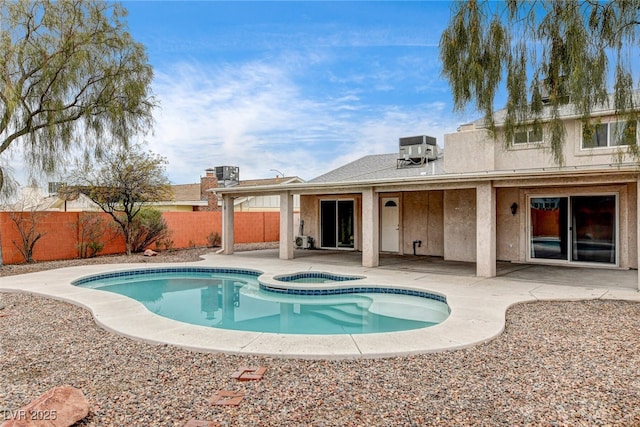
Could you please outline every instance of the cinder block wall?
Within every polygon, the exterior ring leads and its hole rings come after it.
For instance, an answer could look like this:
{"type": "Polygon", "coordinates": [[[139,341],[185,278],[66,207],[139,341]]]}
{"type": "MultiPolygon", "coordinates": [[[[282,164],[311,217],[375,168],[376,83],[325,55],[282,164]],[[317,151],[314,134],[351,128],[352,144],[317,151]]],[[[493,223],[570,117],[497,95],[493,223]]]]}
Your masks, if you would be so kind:
{"type": "MultiPolygon", "coordinates": [[[[81,235],[82,215],[100,215],[110,227],[113,221],[107,214],[101,213],[67,212],[36,212],[35,230],[43,234],[34,247],[33,259],[37,261],[58,260],[80,258],[79,244],[81,235]]],[[[207,245],[209,234],[217,233],[221,236],[222,228],[221,212],[162,212],[171,233],[172,247],[176,249],[207,245]]],[[[279,240],[279,212],[239,212],[235,214],[234,225],[235,243],[243,243],[270,242],[279,240]]],[[[11,218],[11,213],[0,211],[0,238],[4,265],[24,263],[24,259],[14,243],[23,245],[18,228],[11,218]]],[[[110,231],[105,230],[103,242],[105,245],[98,255],[125,253],[124,239],[119,235],[113,238],[110,231]]],[[[28,224],[32,213],[23,212],[28,224]]]]}

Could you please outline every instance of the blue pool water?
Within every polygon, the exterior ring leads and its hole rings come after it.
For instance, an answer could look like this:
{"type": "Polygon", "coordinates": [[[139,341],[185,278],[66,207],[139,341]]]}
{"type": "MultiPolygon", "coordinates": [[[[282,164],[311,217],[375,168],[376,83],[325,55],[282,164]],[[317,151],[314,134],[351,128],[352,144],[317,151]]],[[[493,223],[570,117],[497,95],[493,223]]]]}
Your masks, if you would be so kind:
{"type": "Polygon", "coordinates": [[[259,284],[258,271],[185,267],[138,270],[110,273],[86,277],[75,281],[73,285],[117,293],[139,301],[150,311],[161,316],[192,324],[224,329],[292,334],[356,334],[407,330],[427,327],[440,323],[449,316],[449,308],[443,297],[425,292],[385,288],[370,288],[346,287],[327,290],[273,288],[259,284]]]}

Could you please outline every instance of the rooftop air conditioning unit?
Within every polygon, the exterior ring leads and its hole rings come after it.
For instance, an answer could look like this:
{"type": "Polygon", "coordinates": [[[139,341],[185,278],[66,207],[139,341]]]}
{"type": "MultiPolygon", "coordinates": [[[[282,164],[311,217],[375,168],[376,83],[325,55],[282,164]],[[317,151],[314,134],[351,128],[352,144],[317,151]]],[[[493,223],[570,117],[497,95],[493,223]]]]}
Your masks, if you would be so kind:
{"type": "Polygon", "coordinates": [[[239,167],[229,166],[216,166],[215,171],[216,177],[220,186],[225,187],[231,187],[239,184],[239,167]]]}
{"type": "Polygon", "coordinates": [[[399,159],[407,161],[422,163],[431,160],[436,160],[438,155],[438,147],[436,142],[436,138],[424,135],[421,136],[405,137],[399,139],[399,159]]]}
{"type": "Polygon", "coordinates": [[[313,238],[309,236],[296,236],[295,240],[295,244],[296,248],[301,249],[311,249],[313,245],[313,238]]]}

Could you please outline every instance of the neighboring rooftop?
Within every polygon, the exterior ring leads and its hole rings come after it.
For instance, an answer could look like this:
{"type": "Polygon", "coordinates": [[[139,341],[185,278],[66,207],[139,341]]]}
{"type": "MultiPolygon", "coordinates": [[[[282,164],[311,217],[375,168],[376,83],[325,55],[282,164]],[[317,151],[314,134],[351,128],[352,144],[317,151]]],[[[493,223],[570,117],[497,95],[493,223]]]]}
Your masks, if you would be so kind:
{"type": "Polygon", "coordinates": [[[279,177],[263,179],[241,180],[238,185],[241,186],[255,186],[272,185],[288,183],[292,183],[303,182],[303,180],[295,175],[290,177],[279,177]]]}
{"type": "Polygon", "coordinates": [[[197,183],[192,184],[171,185],[174,195],[174,201],[194,201],[201,200],[201,184],[197,183]]]}

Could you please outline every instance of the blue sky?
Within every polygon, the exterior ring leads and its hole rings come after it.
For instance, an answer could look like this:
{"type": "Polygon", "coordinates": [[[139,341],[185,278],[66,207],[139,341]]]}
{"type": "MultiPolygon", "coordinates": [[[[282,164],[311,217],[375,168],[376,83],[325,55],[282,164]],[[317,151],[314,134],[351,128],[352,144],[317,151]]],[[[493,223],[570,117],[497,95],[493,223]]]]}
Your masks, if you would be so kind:
{"type": "Polygon", "coordinates": [[[441,67],[438,58],[438,41],[450,15],[449,3],[433,1],[419,2],[298,2],[126,1],[122,3],[129,12],[128,23],[132,37],[146,46],[155,74],[153,89],[161,105],[155,114],[155,133],[145,138],[151,150],[169,159],[167,174],[172,182],[178,184],[197,182],[206,168],[225,165],[240,166],[240,179],[273,178],[278,170],[286,175],[310,179],[364,155],[396,152],[399,137],[425,134],[433,136],[443,145],[443,135],[478,116],[454,113],[448,84],[440,77],[441,67]]]}

